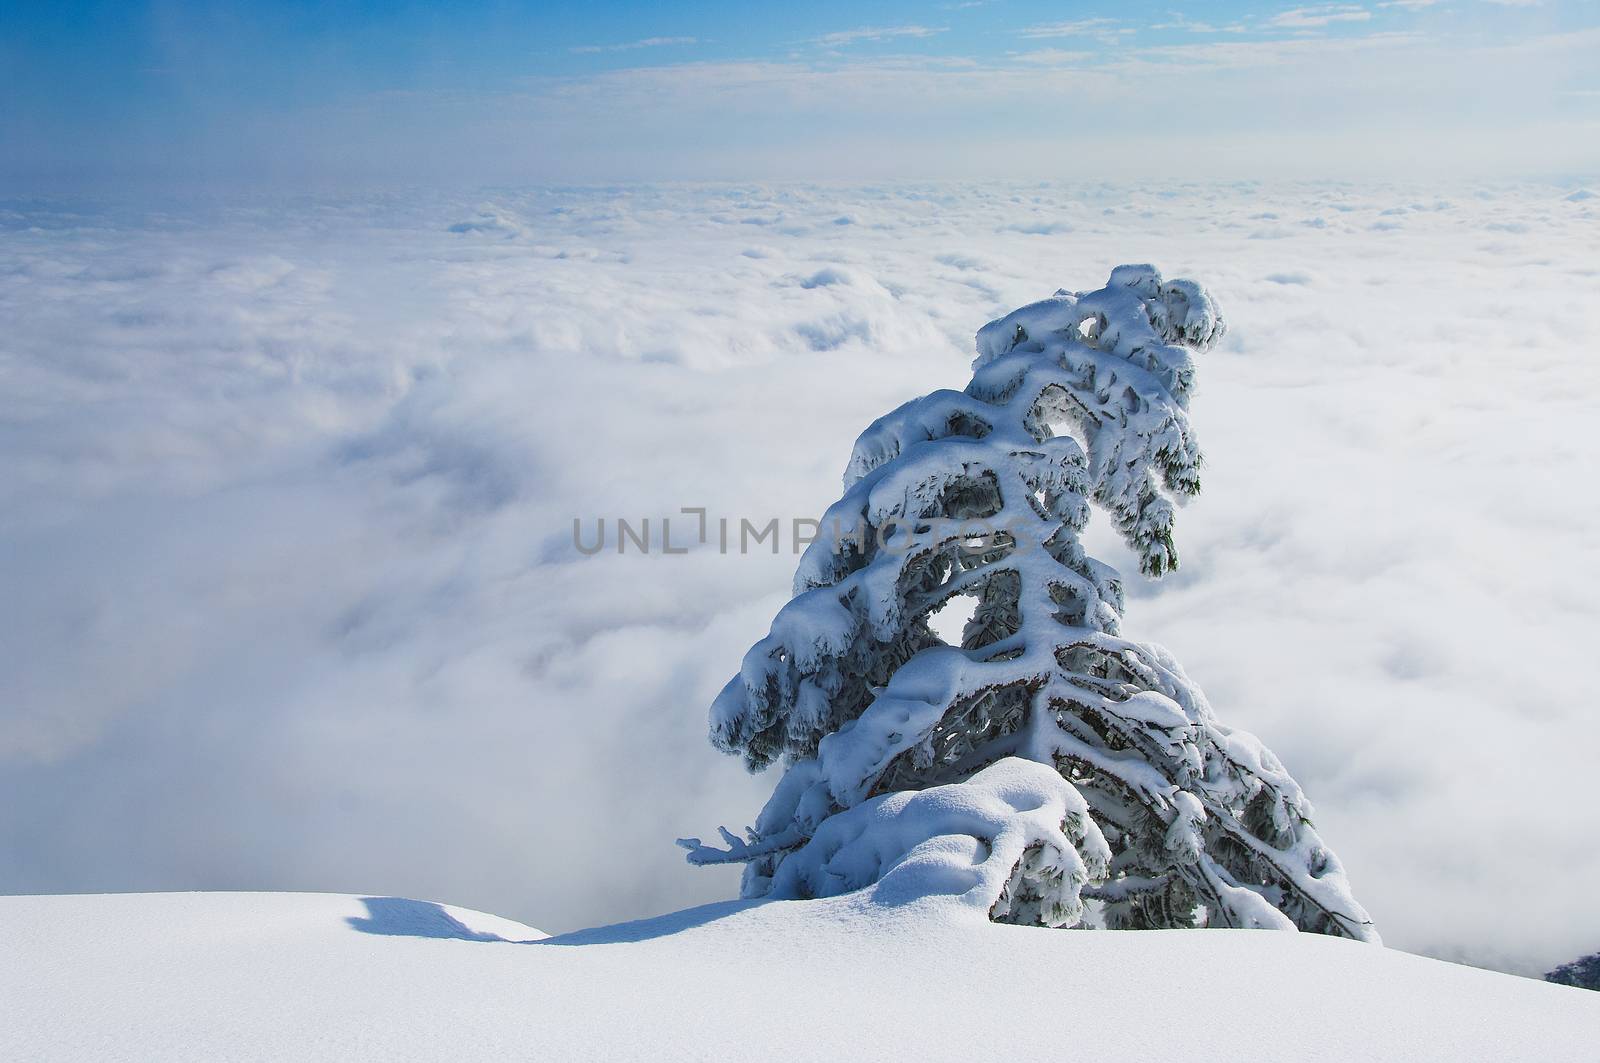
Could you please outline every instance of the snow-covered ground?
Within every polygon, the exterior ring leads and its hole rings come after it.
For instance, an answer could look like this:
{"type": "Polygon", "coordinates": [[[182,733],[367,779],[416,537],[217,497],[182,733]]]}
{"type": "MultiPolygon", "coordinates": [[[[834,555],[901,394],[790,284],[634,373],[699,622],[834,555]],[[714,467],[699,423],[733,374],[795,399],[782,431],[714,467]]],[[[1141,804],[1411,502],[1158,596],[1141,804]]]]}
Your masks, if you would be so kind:
{"type": "MultiPolygon", "coordinates": [[[[84,204],[56,200],[0,203],[0,892],[160,889],[325,889],[449,897],[562,931],[733,896],[732,875],[687,867],[671,839],[743,825],[772,787],[705,743],[705,709],[786,598],[795,555],[774,554],[583,557],[572,548],[572,519],[661,517],[695,505],[736,520],[819,516],[861,428],[914,394],[965,384],[977,327],[1058,287],[1094,287],[1117,262],[1148,261],[1212,287],[1231,331],[1200,365],[1193,423],[1209,460],[1201,499],[1180,516],[1181,572],[1154,588],[1134,581],[1125,630],[1168,646],[1227,722],[1258,734],[1307,790],[1322,832],[1390,945],[1534,974],[1600,948],[1600,806],[1591,795],[1600,726],[1580,670],[1600,638],[1600,493],[1589,490],[1600,389],[1600,200],[1556,185],[985,185],[671,187],[84,204]]],[[[1092,526],[1094,552],[1134,569],[1092,526]]]]}
{"type": "Polygon", "coordinates": [[[722,903],[644,921],[556,937],[495,917],[421,901],[317,894],[220,894],[0,897],[0,1058],[19,1061],[206,1060],[638,1060],[1314,1060],[1591,1061],[1600,1038],[1600,995],[1316,935],[1252,931],[1074,932],[993,925],[935,901],[895,910],[852,896],[822,902],[722,903]]]}

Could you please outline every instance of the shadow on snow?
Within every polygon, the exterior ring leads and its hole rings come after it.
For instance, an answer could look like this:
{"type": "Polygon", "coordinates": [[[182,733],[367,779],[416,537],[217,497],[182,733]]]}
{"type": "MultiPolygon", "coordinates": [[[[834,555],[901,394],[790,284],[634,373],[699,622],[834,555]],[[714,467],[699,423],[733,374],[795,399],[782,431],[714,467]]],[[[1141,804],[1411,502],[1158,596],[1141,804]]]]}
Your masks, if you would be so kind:
{"type": "Polygon", "coordinates": [[[361,899],[368,912],[367,918],[350,917],[345,921],[356,930],[367,934],[478,941],[509,941],[499,935],[474,931],[451,915],[440,904],[393,897],[366,897],[361,899]]]}
{"type": "Polygon", "coordinates": [[[365,897],[360,899],[368,911],[367,917],[347,917],[348,925],[359,932],[378,935],[539,945],[571,946],[632,943],[663,937],[725,918],[767,902],[761,901],[731,901],[717,902],[661,916],[577,931],[542,939],[516,941],[494,934],[474,931],[453,916],[439,903],[392,897],[365,897]]]}

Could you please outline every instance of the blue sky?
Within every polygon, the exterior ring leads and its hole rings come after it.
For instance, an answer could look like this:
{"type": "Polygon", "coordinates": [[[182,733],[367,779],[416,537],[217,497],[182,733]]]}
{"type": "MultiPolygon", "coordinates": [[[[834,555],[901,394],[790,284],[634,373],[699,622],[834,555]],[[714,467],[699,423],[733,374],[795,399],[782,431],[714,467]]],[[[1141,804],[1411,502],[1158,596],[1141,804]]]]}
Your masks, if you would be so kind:
{"type": "Polygon", "coordinates": [[[1200,171],[1458,168],[1570,172],[1594,168],[1600,83],[1592,61],[1600,24],[1593,2],[1452,0],[1324,4],[1070,4],[1002,0],[980,3],[641,4],[37,3],[24,1],[0,13],[0,177],[15,183],[60,180],[522,179],[930,175],[1001,171],[1055,173],[1065,164],[1090,176],[1124,176],[1162,163],[1174,148],[1200,171]],[[1108,151],[1083,152],[1085,138],[1098,138],[1108,151]]]}

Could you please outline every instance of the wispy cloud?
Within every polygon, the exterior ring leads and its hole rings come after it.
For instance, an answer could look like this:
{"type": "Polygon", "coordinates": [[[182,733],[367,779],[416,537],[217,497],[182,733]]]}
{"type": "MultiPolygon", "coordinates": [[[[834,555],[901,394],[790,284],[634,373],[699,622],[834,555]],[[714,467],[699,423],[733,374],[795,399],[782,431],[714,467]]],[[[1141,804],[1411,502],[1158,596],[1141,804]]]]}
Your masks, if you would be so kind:
{"type": "MultiPolygon", "coordinates": [[[[1178,12],[1173,12],[1167,21],[1153,24],[1148,28],[1155,30],[1179,30],[1199,34],[1232,33],[1238,34],[1248,32],[1247,28],[1244,24],[1236,22],[1221,26],[1202,21],[1193,20],[1178,12]]],[[[1423,2],[1432,2],[1432,0],[1423,0],[1423,2]]]]}
{"type": "Polygon", "coordinates": [[[1153,24],[1150,28],[1154,30],[1182,30],[1197,33],[1213,33],[1218,32],[1217,28],[1207,23],[1188,20],[1180,15],[1174,15],[1170,21],[1153,24]]]}
{"type": "Polygon", "coordinates": [[[1019,36],[1029,39],[1046,39],[1081,36],[1090,37],[1101,37],[1130,34],[1133,30],[1119,26],[1117,20],[1101,17],[1091,18],[1033,25],[1018,32],[1019,36]]]}
{"type": "Polygon", "coordinates": [[[930,37],[940,33],[945,32],[945,28],[932,28],[919,25],[904,25],[891,27],[865,27],[826,34],[813,39],[812,43],[828,47],[844,46],[864,42],[872,42],[895,39],[917,39],[930,37]]]}
{"type": "Polygon", "coordinates": [[[1275,28],[1300,29],[1320,28],[1336,23],[1369,21],[1372,16],[1368,9],[1354,5],[1324,5],[1322,6],[1295,8],[1280,13],[1267,20],[1266,25],[1275,28]]]}
{"type": "Polygon", "coordinates": [[[608,52],[617,52],[656,47],[689,45],[698,43],[698,38],[691,36],[647,37],[636,41],[612,44],[575,46],[569,50],[576,54],[592,54],[608,52]]]}
{"type": "Polygon", "coordinates": [[[1011,54],[1010,59],[1015,62],[1041,66],[1059,66],[1079,64],[1096,59],[1096,53],[1090,51],[1044,48],[1031,51],[1011,54]]]}

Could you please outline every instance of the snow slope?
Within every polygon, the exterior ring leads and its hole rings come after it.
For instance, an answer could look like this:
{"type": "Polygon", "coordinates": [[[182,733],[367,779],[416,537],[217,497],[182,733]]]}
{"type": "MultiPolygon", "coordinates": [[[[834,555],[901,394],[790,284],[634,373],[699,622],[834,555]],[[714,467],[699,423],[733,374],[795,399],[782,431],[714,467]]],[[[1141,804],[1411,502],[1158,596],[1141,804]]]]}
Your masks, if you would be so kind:
{"type": "Polygon", "coordinates": [[[714,904],[654,919],[554,937],[493,916],[419,901],[315,894],[208,894],[0,897],[0,1060],[139,1060],[870,1059],[1331,1060],[1370,1059],[1591,1060],[1600,1041],[1600,994],[1501,975],[1324,936],[1247,931],[1074,932],[991,925],[939,900],[888,908],[857,894],[828,901],[714,904]]]}

